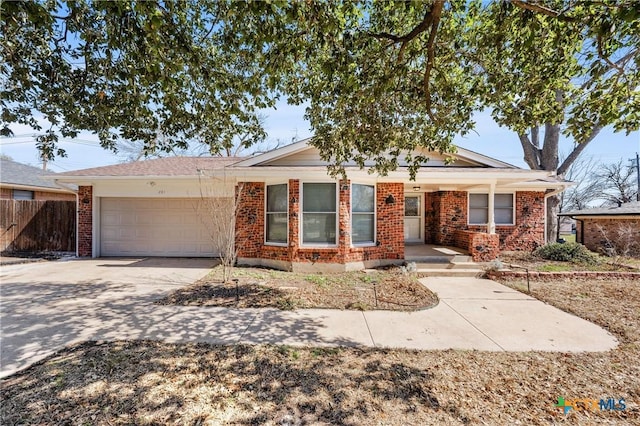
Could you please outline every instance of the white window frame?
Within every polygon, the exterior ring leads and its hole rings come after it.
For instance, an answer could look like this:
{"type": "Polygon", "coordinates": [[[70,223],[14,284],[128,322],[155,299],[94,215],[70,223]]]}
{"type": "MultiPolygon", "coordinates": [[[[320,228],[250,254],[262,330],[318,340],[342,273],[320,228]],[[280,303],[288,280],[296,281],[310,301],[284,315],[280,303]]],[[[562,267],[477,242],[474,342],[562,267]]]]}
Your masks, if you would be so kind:
{"type": "MultiPolygon", "coordinates": [[[[287,247],[289,240],[289,186],[288,182],[271,182],[269,183],[265,183],[264,200],[264,245],[287,247]],[[268,224],[268,187],[276,185],[286,185],[287,208],[285,212],[287,221],[286,226],[287,231],[286,242],[276,242],[267,240],[268,236],[267,230],[268,224]]],[[[271,212],[281,214],[284,212],[271,212]]]]}
{"type": "Polygon", "coordinates": [[[374,183],[370,183],[352,182],[350,189],[350,238],[352,247],[368,247],[376,245],[377,235],[377,185],[374,183]],[[353,185],[372,186],[374,190],[373,197],[373,213],[363,212],[355,212],[355,214],[372,214],[374,227],[373,230],[373,241],[359,242],[354,243],[352,239],[353,233],[353,218],[354,214],[353,207],[353,185]]]}
{"type": "MultiPolygon", "coordinates": [[[[338,186],[338,182],[325,180],[323,181],[300,181],[299,213],[299,246],[305,248],[334,248],[338,247],[339,235],[340,235],[339,222],[339,217],[340,205],[339,201],[340,189],[338,186]],[[335,192],[336,200],[335,204],[336,208],[335,215],[335,243],[304,243],[304,184],[335,184],[335,192]]],[[[306,212],[309,213],[329,213],[327,212],[306,212]]]]}
{"type": "MultiPolygon", "coordinates": [[[[496,191],[494,194],[494,201],[493,205],[494,211],[494,221],[496,208],[495,203],[495,195],[511,195],[512,199],[512,223],[495,223],[495,226],[515,226],[516,212],[516,201],[515,192],[508,192],[496,191]]],[[[488,192],[474,192],[468,192],[467,215],[467,224],[473,226],[488,226],[488,223],[473,223],[470,221],[471,217],[471,194],[479,194],[489,196],[488,192]]],[[[488,207],[493,203],[488,202],[488,207]]],[[[487,218],[489,216],[487,210],[487,218]]]]}

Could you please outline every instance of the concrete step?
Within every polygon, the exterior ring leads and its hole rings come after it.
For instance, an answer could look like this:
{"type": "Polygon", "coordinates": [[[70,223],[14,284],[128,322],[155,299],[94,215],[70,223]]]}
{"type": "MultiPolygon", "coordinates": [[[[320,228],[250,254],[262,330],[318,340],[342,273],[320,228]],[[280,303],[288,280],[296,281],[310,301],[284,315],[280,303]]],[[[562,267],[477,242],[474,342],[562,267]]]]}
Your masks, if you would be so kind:
{"type": "Polygon", "coordinates": [[[481,270],[484,268],[482,266],[473,262],[446,262],[434,263],[426,262],[424,263],[420,262],[415,264],[417,270],[422,269],[426,270],[433,269],[466,269],[481,270]]]}
{"type": "Polygon", "coordinates": [[[442,269],[432,268],[427,269],[418,269],[414,272],[422,276],[435,277],[478,277],[484,274],[484,271],[476,269],[448,269],[446,268],[442,269]]]}

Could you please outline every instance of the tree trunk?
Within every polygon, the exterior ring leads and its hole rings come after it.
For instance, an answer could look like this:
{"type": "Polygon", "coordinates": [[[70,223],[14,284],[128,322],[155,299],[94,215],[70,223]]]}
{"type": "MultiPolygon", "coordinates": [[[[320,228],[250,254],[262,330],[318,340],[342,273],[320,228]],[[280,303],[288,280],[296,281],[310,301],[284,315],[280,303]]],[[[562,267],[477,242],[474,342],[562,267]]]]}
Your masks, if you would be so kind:
{"type": "Polygon", "coordinates": [[[547,242],[550,243],[555,242],[558,238],[558,217],[560,202],[560,197],[557,195],[547,198],[547,209],[546,213],[547,227],[547,242]]]}

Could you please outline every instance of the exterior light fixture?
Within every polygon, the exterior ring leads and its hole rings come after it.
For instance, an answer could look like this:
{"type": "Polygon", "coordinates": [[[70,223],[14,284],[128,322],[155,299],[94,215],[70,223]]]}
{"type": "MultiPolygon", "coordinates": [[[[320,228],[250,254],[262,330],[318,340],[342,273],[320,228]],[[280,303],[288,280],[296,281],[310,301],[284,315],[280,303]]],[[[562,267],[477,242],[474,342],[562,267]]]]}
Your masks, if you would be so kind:
{"type": "Polygon", "coordinates": [[[413,186],[413,190],[416,191],[420,191],[420,186],[413,186]]]}

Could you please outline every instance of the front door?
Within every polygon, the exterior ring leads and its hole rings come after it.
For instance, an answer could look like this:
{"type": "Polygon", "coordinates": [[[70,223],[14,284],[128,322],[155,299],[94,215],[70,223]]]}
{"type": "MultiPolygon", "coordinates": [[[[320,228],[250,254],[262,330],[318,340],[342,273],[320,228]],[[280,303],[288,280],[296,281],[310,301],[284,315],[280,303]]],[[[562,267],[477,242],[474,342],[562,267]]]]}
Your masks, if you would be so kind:
{"type": "Polygon", "coordinates": [[[407,243],[424,243],[423,234],[423,195],[421,194],[409,193],[405,195],[405,206],[404,229],[404,238],[407,243]]]}

